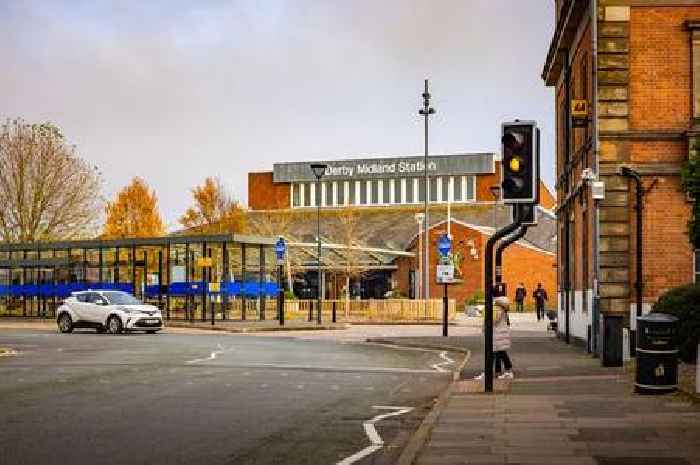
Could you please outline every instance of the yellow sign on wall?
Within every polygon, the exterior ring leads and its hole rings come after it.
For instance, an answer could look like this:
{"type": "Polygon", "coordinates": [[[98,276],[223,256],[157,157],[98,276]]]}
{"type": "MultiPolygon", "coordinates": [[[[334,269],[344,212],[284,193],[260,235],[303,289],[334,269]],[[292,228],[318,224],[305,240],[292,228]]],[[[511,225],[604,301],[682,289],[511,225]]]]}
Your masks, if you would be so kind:
{"type": "Polygon", "coordinates": [[[572,118],[579,119],[584,119],[588,117],[588,104],[587,100],[579,99],[573,99],[571,102],[571,114],[572,118]]]}
{"type": "Polygon", "coordinates": [[[212,267],[213,265],[213,261],[211,257],[199,257],[196,263],[198,267],[203,268],[208,267],[212,267]]]}
{"type": "Polygon", "coordinates": [[[216,292],[220,292],[220,283],[218,282],[210,282],[209,285],[209,292],[216,293],[216,292]]]}

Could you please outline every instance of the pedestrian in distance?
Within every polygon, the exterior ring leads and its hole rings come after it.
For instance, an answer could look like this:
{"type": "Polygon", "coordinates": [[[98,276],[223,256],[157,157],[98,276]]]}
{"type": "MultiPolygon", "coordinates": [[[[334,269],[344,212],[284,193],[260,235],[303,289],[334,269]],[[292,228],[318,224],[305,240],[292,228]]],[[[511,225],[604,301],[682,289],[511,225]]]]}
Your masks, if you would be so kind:
{"type": "MultiPolygon", "coordinates": [[[[494,353],[495,375],[500,379],[513,379],[512,364],[507,351],[511,348],[511,342],[510,325],[508,315],[510,303],[508,297],[502,296],[494,299],[493,349],[494,353]]],[[[483,380],[485,375],[483,372],[474,379],[483,380]]]]}
{"type": "Polygon", "coordinates": [[[526,295],[527,297],[527,292],[522,281],[516,289],[515,295],[516,311],[522,313],[524,310],[524,302],[526,295]]]}
{"type": "Polygon", "coordinates": [[[533,293],[533,298],[535,301],[537,317],[538,321],[545,318],[545,303],[548,299],[546,290],[542,288],[542,284],[538,282],[537,289],[533,293]]]}

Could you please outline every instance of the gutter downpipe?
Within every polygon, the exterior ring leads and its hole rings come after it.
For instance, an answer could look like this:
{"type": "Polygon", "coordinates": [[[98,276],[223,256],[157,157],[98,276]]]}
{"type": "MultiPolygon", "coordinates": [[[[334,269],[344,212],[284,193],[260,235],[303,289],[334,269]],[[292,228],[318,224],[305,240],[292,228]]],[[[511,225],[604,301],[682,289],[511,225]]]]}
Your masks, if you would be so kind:
{"type": "MultiPolygon", "coordinates": [[[[565,327],[565,340],[566,344],[570,344],[570,253],[570,233],[569,229],[570,219],[570,209],[568,204],[564,209],[564,220],[565,252],[564,273],[565,327]]],[[[563,50],[565,62],[565,73],[564,77],[565,83],[565,110],[566,114],[565,137],[565,181],[566,191],[568,194],[571,174],[567,173],[570,159],[571,118],[570,111],[571,90],[570,87],[571,74],[569,50],[563,50]]]]}
{"type": "MultiPolygon", "coordinates": [[[[598,31],[597,20],[598,0],[591,0],[592,44],[593,97],[592,102],[593,148],[593,160],[595,179],[599,181],[599,130],[597,122],[598,114],[598,72],[597,68],[598,40],[597,35],[598,31]]],[[[598,348],[600,312],[599,277],[599,236],[600,220],[599,214],[600,202],[591,200],[594,204],[593,233],[593,306],[592,312],[591,347],[594,357],[598,356],[598,348]]]]}

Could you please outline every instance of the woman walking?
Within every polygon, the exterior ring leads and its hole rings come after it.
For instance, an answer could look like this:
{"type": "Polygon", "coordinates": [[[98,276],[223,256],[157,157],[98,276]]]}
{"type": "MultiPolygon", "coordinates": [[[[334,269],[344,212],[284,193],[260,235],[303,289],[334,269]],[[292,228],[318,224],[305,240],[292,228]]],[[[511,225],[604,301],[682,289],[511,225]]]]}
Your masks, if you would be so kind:
{"type": "MultiPolygon", "coordinates": [[[[494,299],[494,305],[493,344],[495,371],[496,376],[500,379],[512,379],[514,376],[512,370],[512,364],[507,352],[511,347],[510,323],[508,315],[509,309],[509,301],[507,297],[503,296],[494,299]],[[505,368],[505,373],[502,369],[505,368]]],[[[474,379],[481,380],[484,378],[484,372],[474,379]]]]}

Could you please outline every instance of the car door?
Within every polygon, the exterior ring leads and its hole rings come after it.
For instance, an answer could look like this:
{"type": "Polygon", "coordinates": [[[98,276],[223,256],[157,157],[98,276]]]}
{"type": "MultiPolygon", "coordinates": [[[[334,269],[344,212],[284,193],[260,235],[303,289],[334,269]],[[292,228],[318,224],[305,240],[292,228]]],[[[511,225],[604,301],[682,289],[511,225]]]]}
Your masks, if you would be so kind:
{"type": "Polygon", "coordinates": [[[71,301],[70,304],[71,309],[77,317],[77,321],[89,321],[88,312],[89,314],[88,293],[83,293],[74,294],[75,300],[71,301]]]}
{"type": "Polygon", "coordinates": [[[89,292],[85,306],[86,309],[85,314],[87,321],[94,323],[104,323],[106,319],[106,314],[107,310],[106,301],[102,295],[96,292],[89,292]]]}

